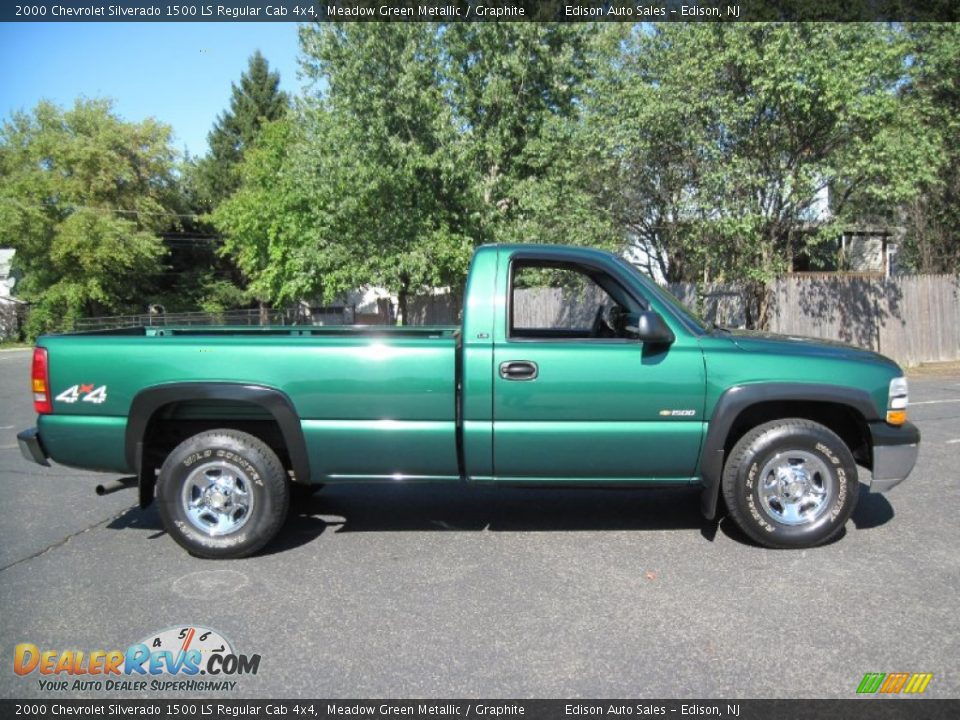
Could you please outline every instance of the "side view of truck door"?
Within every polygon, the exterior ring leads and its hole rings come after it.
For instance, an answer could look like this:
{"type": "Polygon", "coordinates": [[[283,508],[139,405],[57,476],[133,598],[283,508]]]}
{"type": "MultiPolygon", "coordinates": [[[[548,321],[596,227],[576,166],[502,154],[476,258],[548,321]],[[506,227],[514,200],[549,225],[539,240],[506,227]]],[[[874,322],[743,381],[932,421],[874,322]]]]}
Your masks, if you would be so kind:
{"type": "Polygon", "coordinates": [[[566,248],[501,248],[497,265],[497,290],[499,297],[493,319],[493,473],[498,483],[687,482],[695,475],[704,426],[705,370],[698,338],[670,325],[669,313],[657,313],[667,325],[665,337],[643,341],[629,324],[655,308],[626,274],[596,256],[580,256],[566,248]]]}

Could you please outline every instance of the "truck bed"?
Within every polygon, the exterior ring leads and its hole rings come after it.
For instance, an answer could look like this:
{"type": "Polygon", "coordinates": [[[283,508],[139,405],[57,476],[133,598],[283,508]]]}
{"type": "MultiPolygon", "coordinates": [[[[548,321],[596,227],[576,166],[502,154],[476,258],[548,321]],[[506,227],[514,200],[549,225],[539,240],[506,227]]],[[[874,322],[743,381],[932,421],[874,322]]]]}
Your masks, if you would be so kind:
{"type": "MultiPolygon", "coordinates": [[[[315,472],[329,481],[356,479],[389,479],[402,470],[406,476],[445,479],[457,477],[456,424],[456,364],[458,327],[303,326],[219,327],[141,327],[46,336],[39,343],[51,351],[50,376],[55,412],[40,418],[41,431],[52,454],[65,464],[90,465],[89,440],[93,431],[100,446],[112,450],[98,458],[99,469],[123,472],[132,470],[124,454],[124,435],[133,400],[143,388],[186,383],[231,383],[275,388],[290,398],[300,421],[315,472]],[[68,392],[74,388],[104,388],[102,402],[93,403],[68,392]]],[[[200,401],[171,406],[164,415],[171,423],[218,419],[200,401]]],[[[233,406],[228,413],[235,419],[245,408],[233,406]]]]}

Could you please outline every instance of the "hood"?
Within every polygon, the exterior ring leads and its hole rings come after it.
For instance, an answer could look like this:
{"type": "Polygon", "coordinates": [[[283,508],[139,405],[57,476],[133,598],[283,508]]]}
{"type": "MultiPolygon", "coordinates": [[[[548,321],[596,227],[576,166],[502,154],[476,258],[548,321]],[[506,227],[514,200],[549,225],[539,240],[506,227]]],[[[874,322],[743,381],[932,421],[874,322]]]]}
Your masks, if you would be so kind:
{"type": "Polygon", "coordinates": [[[812,356],[873,362],[898,367],[896,362],[876,352],[860,348],[838,341],[790,335],[781,335],[760,331],[738,330],[726,330],[722,332],[741,349],[750,352],[761,352],[800,356],[812,356]]]}

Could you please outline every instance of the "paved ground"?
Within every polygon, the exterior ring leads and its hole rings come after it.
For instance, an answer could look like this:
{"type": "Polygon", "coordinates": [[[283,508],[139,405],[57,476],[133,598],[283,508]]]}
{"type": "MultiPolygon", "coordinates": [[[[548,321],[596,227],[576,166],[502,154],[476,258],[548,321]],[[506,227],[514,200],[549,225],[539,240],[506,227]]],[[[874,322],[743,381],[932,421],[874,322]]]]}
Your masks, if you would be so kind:
{"type": "Polygon", "coordinates": [[[35,675],[24,679],[11,672],[13,647],[30,641],[45,649],[122,649],[158,629],[193,623],[217,628],[243,653],[261,653],[260,674],[239,679],[238,696],[562,697],[850,697],[865,672],[934,672],[927,696],[960,697],[960,473],[960,376],[923,377],[911,381],[912,415],[925,436],[921,459],[911,480],[888,496],[864,495],[842,540],[812,551],[776,552],[749,545],[727,522],[715,528],[700,521],[695,492],[461,490],[430,487],[339,488],[326,490],[292,522],[268,554],[236,562],[193,560],[164,535],[154,510],[140,511],[130,490],[98,499],[92,489],[104,476],[27,464],[15,447],[15,431],[34,423],[27,390],[29,353],[0,352],[0,697],[42,696],[35,675]]]}

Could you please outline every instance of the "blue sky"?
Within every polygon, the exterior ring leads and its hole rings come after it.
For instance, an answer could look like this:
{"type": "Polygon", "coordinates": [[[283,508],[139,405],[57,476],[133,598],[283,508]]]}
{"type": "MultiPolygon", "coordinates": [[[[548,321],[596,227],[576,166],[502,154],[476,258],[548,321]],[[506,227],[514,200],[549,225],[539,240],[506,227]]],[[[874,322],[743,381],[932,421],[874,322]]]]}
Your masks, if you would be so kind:
{"type": "Polygon", "coordinates": [[[248,58],[258,47],[275,70],[280,70],[281,88],[295,95],[302,85],[297,76],[297,24],[284,22],[252,23],[0,23],[0,116],[5,120],[15,110],[30,110],[43,98],[68,107],[77,96],[113,98],[116,112],[125,120],[138,121],[151,116],[173,127],[176,147],[196,155],[207,153],[206,137],[216,117],[229,103],[231,82],[236,82],[246,67],[248,58]]]}

